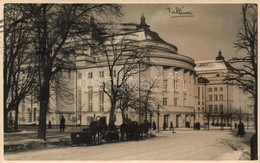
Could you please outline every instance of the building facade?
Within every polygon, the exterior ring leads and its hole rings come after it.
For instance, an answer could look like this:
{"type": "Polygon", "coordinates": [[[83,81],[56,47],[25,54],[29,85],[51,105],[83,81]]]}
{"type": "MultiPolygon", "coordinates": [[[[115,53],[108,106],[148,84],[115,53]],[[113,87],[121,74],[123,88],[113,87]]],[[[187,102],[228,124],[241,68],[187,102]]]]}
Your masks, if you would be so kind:
{"type": "MultiPolygon", "coordinates": [[[[240,114],[252,114],[253,108],[252,101],[247,94],[244,93],[234,85],[226,83],[224,79],[228,76],[232,75],[229,71],[221,51],[219,51],[217,56],[215,60],[205,61],[200,61],[196,62],[195,70],[198,75],[198,106],[197,110],[199,119],[202,124],[206,123],[206,125],[217,126],[229,126],[239,122],[240,114]]],[[[252,126],[253,122],[250,122],[249,126],[252,126]]],[[[241,116],[241,117],[243,121],[243,116],[241,116]]]]}
{"type": "MultiPolygon", "coordinates": [[[[175,127],[192,127],[195,120],[195,110],[197,102],[197,78],[194,69],[195,64],[193,59],[184,55],[179,54],[177,47],[162,40],[156,32],[151,31],[149,25],[146,24],[144,15],[142,16],[140,24],[120,24],[115,27],[120,31],[115,38],[118,40],[136,40],[140,46],[144,46],[149,48],[149,55],[146,60],[149,64],[149,68],[128,78],[128,83],[137,85],[139,87],[148,81],[154,81],[151,98],[155,98],[147,114],[147,120],[151,122],[155,121],[157,125],[161,128],[164,122],[169,127],[171,121],[175,127]]],[[[90,47],[86,47],[83,51],[74,51],[75,65],[75,69],[61,71],[61,79],[68,82],[67,86],[73,95],[71,102],[63,103],[57,94],[54,89],[50,105],[50,110],[47,117],[47,121],[51,121],[54,124],[59,124],[60,115],[64,116],[68,125],[89,125],[91,121],[95,120],[101,116],[109,117],[109,112],[111,104],[107,94],[99,89],[101,84],[111,76],[107,63],[103,61],[94,53],[90,47]]],[[[19,117],[23,119],[19,124],[25,124],[29,122],[37,122],[38,112],[38,102],[29,97],[21,106],[22,113],[19,117]]],[[[143,111],[136,111],[136,109],[130,107],[123,113],[130,119],[142,123],[145,119],[143,111]]],[[[120,76],[124,65],[119,63],[114,66],[113,71],[114,77],[120,76]]],[[[116,109],[114,117],[116,125],[122,124],[122,114],[120,109],[116,109]]],[[[136,89],[136,96],[142,97],[144,93],[139,93],[136,89]]]]}

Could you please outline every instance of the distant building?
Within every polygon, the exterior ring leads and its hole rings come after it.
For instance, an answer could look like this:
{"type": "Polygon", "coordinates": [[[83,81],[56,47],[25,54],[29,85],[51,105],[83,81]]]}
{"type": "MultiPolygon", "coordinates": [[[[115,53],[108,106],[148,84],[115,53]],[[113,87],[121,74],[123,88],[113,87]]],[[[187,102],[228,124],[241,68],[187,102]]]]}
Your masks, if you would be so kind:
{"type": "Polygon", "coordinates": [[[198,120],[203,124],[204,122],[213,126],[219,126],[222,124],[226,126],[233,125],[238,122],[240,114],[250,114],[252,117],[253,110],[252,101],[247,94],[244,93],[234,85],[227,84],[223,81],[227,76],[232,75],[229,71],[221,51],[219,51],[217,56],[215,60],[203,61],[197,61],[195,69],[198,76],[198,105],[197,109],[198,115],[198,120]],[[209,117],[209,122],[207,121],[209,117]]]}

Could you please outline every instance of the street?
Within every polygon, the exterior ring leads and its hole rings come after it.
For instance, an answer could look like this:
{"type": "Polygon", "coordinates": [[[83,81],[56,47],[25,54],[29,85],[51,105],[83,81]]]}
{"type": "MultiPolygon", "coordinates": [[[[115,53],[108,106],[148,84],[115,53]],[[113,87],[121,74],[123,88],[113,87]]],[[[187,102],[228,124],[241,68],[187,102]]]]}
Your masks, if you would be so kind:
{"type": "Polygon", "coordinates": [[[165,131],[158,133],[156,133],[157,137],[139,141],[131,141],[116,143],[105,144],[94,146],[85,146],[67,147],[46,149],[13,153],[6,153],[4,159],[7,160],[89,160],[101,161],[106,160],[239,160],[243,152],[235,149],[229,144],[241,144],[244,140],[244,138],[234,137],[234,134],[227,130],[223,131],[215,130],[208,131],[202,130],[197,131],[189,130],[185,130],[183,131],[176,131],[176,133],[172,133],[169,131],[165,131]]]}

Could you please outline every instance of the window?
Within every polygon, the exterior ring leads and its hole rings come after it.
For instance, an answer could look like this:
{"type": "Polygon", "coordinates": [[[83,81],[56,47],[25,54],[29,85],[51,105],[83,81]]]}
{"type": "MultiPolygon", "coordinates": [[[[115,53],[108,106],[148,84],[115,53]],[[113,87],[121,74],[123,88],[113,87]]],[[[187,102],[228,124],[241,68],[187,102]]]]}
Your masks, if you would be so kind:
{"type": "Polygon", "coordinates": [[[209,105],[209,113],[213,112],[212,111],[212,105],[209,105]]]}
{"type": "Polygon", "coordinates": [[[163,82],[163,92],[167,92],[167,79],[164,79],[163,82]]]}
{"type": "Polygon", "coordinates": [[[183,90],[186,91],[186,80],[184,80],[183,85],[183,90]]]}
{"type": "Polygon", "coordinates": [[[104,92],[99,92],[99,111],[104,111],[104,92]]]}
{"type": "Polygon", "coordinates": [[[92,86],[88,86],[88,90],[89,92],[93,92],[93,87],[92,86]]]}
{"type": "Polygon", "coordinates": [[[89,90],[88,95],[88,111],[93,111],[93,87],[92,86],[88,86],[88,92],[89,90]]]}
{"type": "Polygon", "coordinates": [[[99,78],[104,78],[104,71],[99,71],[99,78]]]}
{"type": "Polygon", "coordinates": [[[177,106],[178,99],[176,98],[174,98],[174,106],[177,106]]]}
{"type": "Polygon", "coordinates": [[[223,87],[221,87],[220,86],[219,91],[223,91],[223,87]]]}
{"type": "Polygon", "coordinates": [[[208,88],[208,92],[212,92],[212,88],[208,88]]]}
{"type": "Polygon", "coordinates": [[[163,98],[163,106],[166,106],[167,104],[167,98],[163,98]]]}
{"type": "Polygon", "coordinates": [[[82,90],[80,88],[78,91],[78,105],[81,106],[82,106],[82,90]]]}
{"type": "Polygon", "coordinates": [[[202,87],[202,94],[201,92],[202,95],[202,99],[204,99],[204,87],[202,87]]]}
{"type": "Polygon", "coordinates": [[[218,111],[218,106],[216,105],[214,105],[214,112],[217,113],[218,111]]]}
{"type": "Polygon", "coordinates": [[[214,100],[217,101],[218,99],[218,95],[214,95],[214,100]]]}
{"type": "Polygon", "coordinates": [[[204,101],[202,101],[202,105],[204,105],[204,101]]]}
{"type": "Polygon", "coordinates": [[[223,105],[219,105],[219,111],[222,112],[223,112],[223,105]]]}
{"type": "Polygon", "coordinates": [[[217,91],[218,90],[217,87],[214,87],[214,91],[217,91]]]}
{"type": "Polygon", "coordinates": [[[200,101],[198,101],[198,105],[200,105],[200,101]]]}
{"type": "Polygon", "coordinates": [[[209,95],[209,101],[212,101],[212,95],[209,95]]]}
{"type": "Polygon", "coordinates": [[[198,99],[200,99],[200,87],[198,87],[198,99]]]}
{"type": "Polygon", "coordinates": [[[204,107],[202,107],[202,111],[204,111],[204,107]]]}
{"type": "Polygon", "coordinates": [[[175,72],[174,81],[174,88],[175,92],[178,92],[178,72],[175,72]]]}
{"type": "Polygon", "coordinates": [[[93,77],[93,72],[88,72],[88,79],[92,79],[93,77]]]}
{"type": "Polygon", "coordinates": [[[198,107],[198,111],[200,111],[200,107],[198,107]]]}
{"type": "Polygon", "coordinates": [[[219,96],[219,100],[223,100],[223,94],[220,94],[219,96]]]}

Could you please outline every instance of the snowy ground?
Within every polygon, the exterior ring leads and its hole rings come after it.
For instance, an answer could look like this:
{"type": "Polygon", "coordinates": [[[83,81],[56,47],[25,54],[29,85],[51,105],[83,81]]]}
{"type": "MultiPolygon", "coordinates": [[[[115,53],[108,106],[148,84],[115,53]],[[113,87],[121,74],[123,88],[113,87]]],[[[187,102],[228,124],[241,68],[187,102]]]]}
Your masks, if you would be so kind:
{"type": "Polygon", "coordinates": [[[179,131],[174,134],[168,131],[164,132],[156,133],[157,137],[141,141],[132,141],[99,145],[97,146],[89,146],[69,147],[46,149],[35,151],[30,151],[18,153],[11,153],[5,154],[4,159],[7,160],[81,160],[94,161],[121,160],[125,161],[132,160],[239,160],[244,151],[249,149],[246,145],[241,145],[242,138],[233,136],[229,131],[204,131],[206,130],[194,131],[190,130],[188,131],[179,131]]]}

